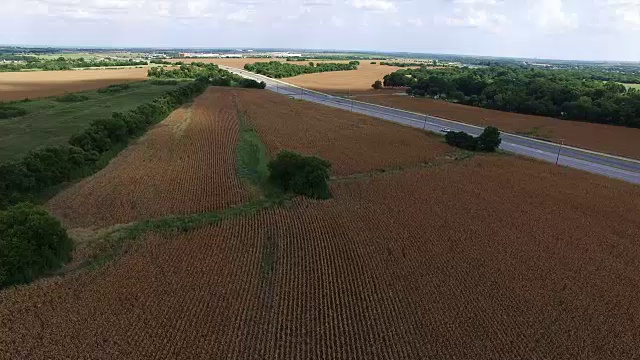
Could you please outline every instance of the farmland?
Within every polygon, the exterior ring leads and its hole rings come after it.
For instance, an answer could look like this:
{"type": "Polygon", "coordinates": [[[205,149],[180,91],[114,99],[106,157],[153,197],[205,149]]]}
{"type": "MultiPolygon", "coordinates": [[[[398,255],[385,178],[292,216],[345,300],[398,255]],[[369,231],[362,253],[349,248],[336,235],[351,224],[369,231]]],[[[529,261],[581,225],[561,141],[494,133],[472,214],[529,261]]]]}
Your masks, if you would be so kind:
{"type": "Polygon", "coordinates": [[[20,117],[9,119],[0,119],[0,162],[19,158],[35,148],[46,146],[65,144],[72,135],[86,128],[92,120],[108,117],[115,111],[126,111],[152,99],[175,87],[171,85],[158,86],[147,83],[132,84],[130,88],[122,92],[102,93],[95,91],[90,91],[80,94],[87,97],[87,100],[78,102],[59,102],[54,98],[50,98],[17,103],[13,106],[25,109],[27,114],[20,117]]]}
{"type": "Polygon", "coordinates": [[[232,92],[221,88],[211,88],[190,106],[185,106],[175,111],[166,119],[147,133],[144,137],[128,148],[99,173],[65,190],[49,202],[49,209],[69,228],[81,227],[104,226],[172,215],[187,214],[219,210],[241,203],[249,198],[249,193],[245,190],[236,174],[236,146],[239,128],[237,111],[233,103],[232,92]]]}
{"type": "Polygon", "coordinates": [[[440,137],[415,129],[373,119],[367,116],[336,109],[313,103],[294,101],[271,92],[243,92],[238,94],[239,104],[267,147],[272,157],[279,152],[286,149],[319,156],[332,162],[332,174],[339,176],[348,175],[382,169],[428,163],[452,154],[456,151],[444,144],[440,137]],[[341,144],[340,148],[334,145],[341,144]]]}
{"type": "Polygon", "coordinates": [[[357,100],[431,115],[479,126],[495,126],[505,131],[558,142],[563,141],[565,144],[632,158],[640,159],[640,148],[637,144],[637,140],[640,136],[640,129],[625,128],[609,125],[563,120],[545,117],[512,113],[457,104],[439,100],[416,98],[388,94],[383,92],[379,96],[360,94],[353,96],[357,100]]]}
{"type": "MultiPolygon", "coordinates": [[[[285,79],[283,80],[289,83],[318,91],[322,91],[338,95],[346,95],[356,93],[369,92],[373,93],[371,86],[375,80],[381,80],[386,75],[399,69],[399,67],[380,65],[379,62],[372,64],[368,61],[362,60],[358,66],[358,70],[334,72],[327,72],[301,75],[285,79]]],[[[168,61],[201,62],[209,62],[232,67],[243,69],[246,64],[274,61],[274,59],[259,59],[243,58],[241,59],[172,59],[168,61]]],[[[310,61],[292,61],[291,64],[306,65],[310,61]]],[[[343,63],[348,63],[348,61],[332,61],[328,60],[320,62],[343,63]]]]}
{"type": "Polygon", "coordinates": [[[81,261],[92,244],[124,247],[120,257],[101,267],[80,270],[0,291],[0,358],[137,358],[480,359],[553,358],[626,359],[639,357],[640,321],[638,292],[640,187],[600,176],[504,154],[465,154],[444,144],[442,138],[410,128],[260,90],[210,88],[192,104],[181,107],[129,147],[100,172],[62,192],[46,206],[77,236],[76,261],[81,261]],[[263,142],[268,159],[285,149],[322,157],[332,162],[331,199],[323,201],[291,196],[270,203],[253,193],[240,175],[239,160],[246,131],[263,142]]]}
{"type": "Polygon", "coordinates": [[[62,95],[68,92],[75,92],[99,89],[114,84],[133,81],[141,81],[147,78],[147,68],[129,68],[127,69],[91,70],[53,71],[16,72],[0,73],[0,101],[21,100],[27,98],[32,99],[44,97],[62,95]]]}
{"type": "Polygon", "coordinates": [[[640,234],[637,225],[639,188],[597,176],[517,158],[491,156],[395,174],[336,181],[331,188],[335,199],[323,202],[298,199],[286,207],[267,210],[184,233],[169,235],[149,234],[117,262],[96,271],[42,281],[31,286],[11,289],[0,294],[0,345],[8,357],[109,357],[290,358],[503,358],[598,358],[621,359],[637,357],[640,319],[635,309],[640,299],[635,287],[639,253],[634,241],[640,234]]]}

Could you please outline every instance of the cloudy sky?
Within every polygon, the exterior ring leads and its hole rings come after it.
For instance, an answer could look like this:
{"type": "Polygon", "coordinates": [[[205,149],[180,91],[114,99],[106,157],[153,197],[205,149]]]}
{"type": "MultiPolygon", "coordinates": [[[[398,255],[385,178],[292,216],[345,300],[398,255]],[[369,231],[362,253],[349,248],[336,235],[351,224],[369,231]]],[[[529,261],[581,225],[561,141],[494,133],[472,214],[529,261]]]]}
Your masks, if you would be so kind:
{"type": "Polygon", "coordinates": [[[222,47],[293,48],[372,50],[572,59],[640,61],[640,0],[0,0],[0,44],[22,44],[68,46],[222,47]]]}

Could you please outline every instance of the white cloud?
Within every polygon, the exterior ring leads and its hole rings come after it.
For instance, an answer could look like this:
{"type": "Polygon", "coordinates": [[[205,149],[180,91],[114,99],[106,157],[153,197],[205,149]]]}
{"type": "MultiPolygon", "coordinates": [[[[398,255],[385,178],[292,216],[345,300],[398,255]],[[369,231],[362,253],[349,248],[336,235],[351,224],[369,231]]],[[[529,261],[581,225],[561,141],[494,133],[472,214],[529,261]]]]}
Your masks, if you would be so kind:
{"type": "Polygon", "coordinates": [[[395,11],[396,7],[394,3],[390,1],[382,0],[352,0],[351,5],[357,9],[361,9],[371,11],[395,11]]]}
{"type": "Polygon", "coordinates": [[[529,5],[529,17],[540,29],[546,33],[552,33],[563,32],[575,29],[578,27],[578,15],[575,13],[565,11],[563,1],[561,0],[530,0],[529,5]]]}

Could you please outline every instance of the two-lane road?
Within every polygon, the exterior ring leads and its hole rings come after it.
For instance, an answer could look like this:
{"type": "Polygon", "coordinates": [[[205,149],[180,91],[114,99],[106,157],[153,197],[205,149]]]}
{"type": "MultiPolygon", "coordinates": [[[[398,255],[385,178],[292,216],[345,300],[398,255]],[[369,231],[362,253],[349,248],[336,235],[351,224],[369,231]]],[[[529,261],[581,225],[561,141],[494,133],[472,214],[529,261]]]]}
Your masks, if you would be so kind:
{"type": "MultiPolygon", "coordinates": [[[[635,183],[640,185],[640,161],[553,143],[502,132],[502,141],[500,148],[506,151],[554,163],[594,173],[635,183]]],[[[476,136],[484,130],[480,127],[418,113],[337,97],[303,88],[278,80],[239,69],[225,66],[220,67],[247,78],[266,82],[268,90],[333,107],[356,112],[426,130],[440,133],[441,129],[446,128],[456,131],[463,131],[476,136]]]]}

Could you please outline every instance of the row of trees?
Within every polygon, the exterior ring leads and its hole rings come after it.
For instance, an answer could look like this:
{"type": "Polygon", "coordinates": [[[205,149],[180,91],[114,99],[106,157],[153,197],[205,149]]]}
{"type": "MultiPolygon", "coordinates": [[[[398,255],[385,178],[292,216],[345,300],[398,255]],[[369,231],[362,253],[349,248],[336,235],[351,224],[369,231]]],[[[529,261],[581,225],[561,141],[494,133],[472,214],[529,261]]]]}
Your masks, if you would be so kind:
{"type": "Polygon", "coordinates": [[[182,65],[177,69],[168,69],[157,67],[150,68],[148,71],[148,76],[157,79],[206,79],[211,85],[220,86],[234,86],[248,88],[265,89],[266,83],[244,78],[238,75],[220,68],[214,64],[198,62],[182,65]]]}
{"type": "Polygon", "coordinates": [[[148,61],[135,61],[131,59],[127,60],[86,60],[83,58],[79,58],[75,59],[62,57],[55,59],[47,60],[34,57],[26,57],[23,62],[0,64],[0,72],[10,72],[33,69],[45,70],[49,71],[58,70],[70,70],[76,68],[101,67],[116,66],[139,66],[148,65],[148,61]]]}
{"type": "Polygon", "coordinates": [[[298,65],[282,62],[272,61],[270,62],[262,62],[251,64],[246,64],[244,67],[245,70],[274,78],[285,78],[305,74],[335,71],[357,70],[359,63],[358,61],[352,61],[347,64],[337,63],[316,63],[315,66],[307,65],[298,65]]]}
{"type": "Polygon", "coordinates": [[[628,89],[622,84],[591,79],[589,73],[583,74],[575,70],[545,70],[507,66],[496,66],[483,68],[411,69],[402,69],[384,77],[384,86],[409,86],[408,93],[412,95],[444,99],[469,105],[506,111],[554,117],[558,118],[632,127],[640,127],[640,91],[628,89]]]}
{"type": "Polygon", "coordinates": [[[420,67],[429,65],[423,62],[386,62],[382,61],[381,63],[380,61],[380,65],[392,66],[397,67],[403,67],[401,68],[408,67],[420,67]]]}
{"type": "Polygon", "coordinates": [[[174,109],[203,92],[208,85],[205,81],[191,82],[169,91],[165,94],[128,112],[115,112],[110,119],[95,119],[86,130],[71,137],[69,143],[65,145],[47,147],[35,150],[19,160],[0,164],[0,208],[24,201],[36,200],[38,195],[56,185],[78,178],[95,171],[100,156],[114,147],[142,134],[150,125],[159,121],[174,109]]]}

